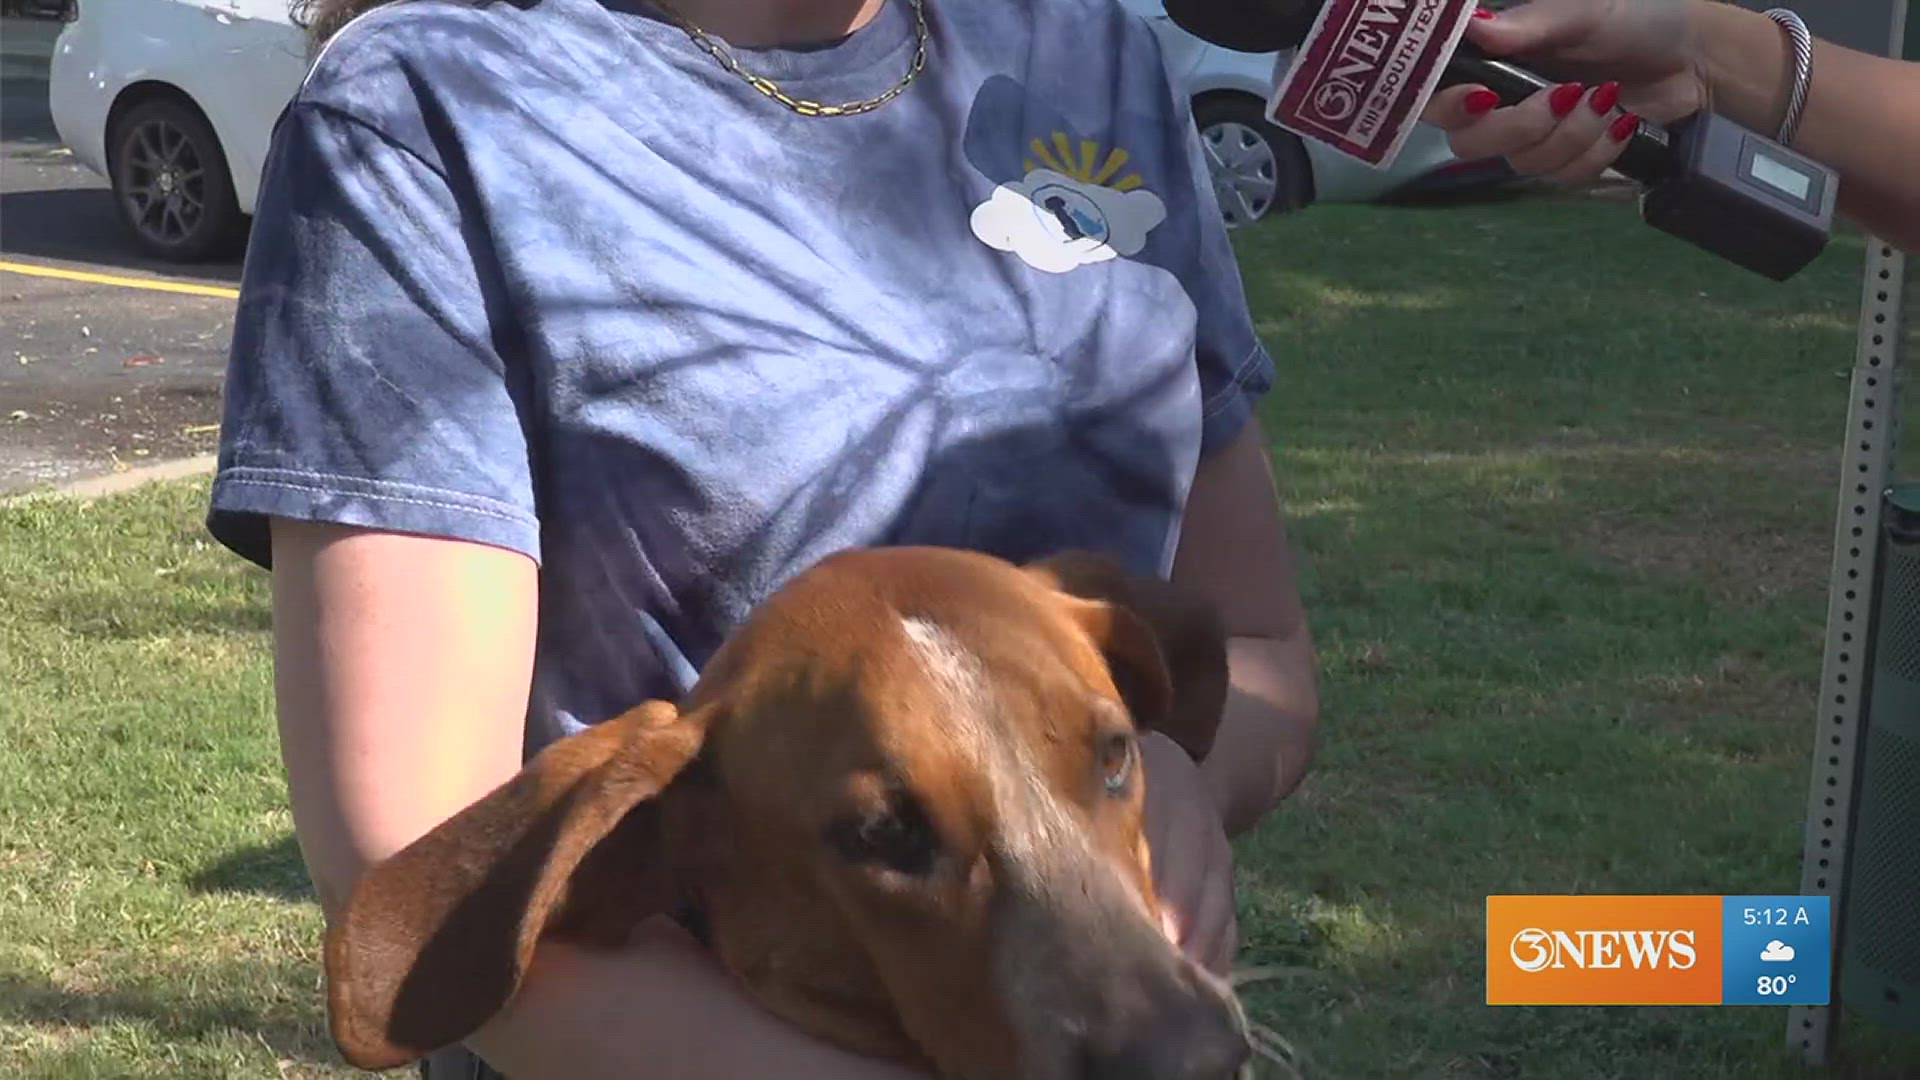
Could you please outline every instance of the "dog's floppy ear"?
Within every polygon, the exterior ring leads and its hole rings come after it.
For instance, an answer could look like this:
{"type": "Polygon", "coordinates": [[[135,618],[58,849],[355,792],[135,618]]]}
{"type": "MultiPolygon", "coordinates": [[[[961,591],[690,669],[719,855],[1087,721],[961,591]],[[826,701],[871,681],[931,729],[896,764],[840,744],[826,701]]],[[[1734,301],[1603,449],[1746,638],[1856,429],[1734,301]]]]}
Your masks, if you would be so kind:
{"type": "Polygon", "coordinates": [[[706,725],[703,711],[681,714],[669,703],[654,701],[559,741],[535,756],[515,777],[366,872],[328,930],[324,956],[332,1036],[348,1062],[364,1069],[384,1069],[406,1064],[470,1035],[504,1007],[517,989],[542,932],[567,927],[606,935],[605,912],[587,907],[585,898],[613,894],[629,924],[668,909],[674,898],[659,846],[658,808],[650,803],[699,752],[706,725]]]}
{"type": "Polygon", "coordinates": [[[1214,606],[1166,581],[1133,574],[1112,558],[1085,552],[1065,552],[1028,565],[1028,569],[1060,591],[1091,602],[1076,611],[1077,618],[1101,646],[1120,692],[1139,726],[1160,731],[1182,746],[1197,762],[1211,750],[1228,692],[1226,631],[1214,606]]]}

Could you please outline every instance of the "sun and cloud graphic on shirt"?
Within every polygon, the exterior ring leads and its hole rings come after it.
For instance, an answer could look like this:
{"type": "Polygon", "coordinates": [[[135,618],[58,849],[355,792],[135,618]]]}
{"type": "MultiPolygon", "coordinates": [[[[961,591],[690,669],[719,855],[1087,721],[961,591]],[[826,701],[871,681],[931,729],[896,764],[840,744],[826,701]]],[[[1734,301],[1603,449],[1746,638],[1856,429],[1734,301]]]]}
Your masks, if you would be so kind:
{"type": "Polygon", "coordinates": [[[989,197],[972,210],[969,223],[975,236],[992,248],[1014,254],[1036,270],[1055,274],[1140,252],[1150,232],[1166,219],[1166,206],[1146,185],[1139,172],[1128,168],[1132,155],[1124,148],[1078,134],[1071,123],[1008,77],[995,76],[984,83],[970,113],[963,145],[969,161],[996,185],[989,197]]]}

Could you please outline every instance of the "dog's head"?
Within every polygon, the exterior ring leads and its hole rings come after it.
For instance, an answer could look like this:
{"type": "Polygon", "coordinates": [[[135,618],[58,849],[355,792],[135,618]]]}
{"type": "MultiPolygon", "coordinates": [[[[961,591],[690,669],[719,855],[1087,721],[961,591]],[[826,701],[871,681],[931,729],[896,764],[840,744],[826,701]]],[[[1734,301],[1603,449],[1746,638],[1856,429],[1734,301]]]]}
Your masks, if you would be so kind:
{"type": "Polygon", "coordinates": [[[943,548],[850,551],[823,561],[771,597],[718,651],[681,707],[652,702],[545,749],[514,779],[369,872],[329,931],[326,958],[333,1035],[350,1061],[368,1068],[398,1065],[471,1034],[511,999],[537,940],[546,933],[617,944],[638,921],[691,902],[702,914],[719,960],[768,1008],[804,1029],[854,1050],[917,1064],[954,1080],[1019,1076],[1036,1080],[1226,1080],[1246,1053],[1229,989],[1181,955],[1164,934],[1141,826],[1140,730],[1161,730],[1197,757],[1208,750],[1226,693],[1225,636],[1209,612],[1158,581],[1136,579],[1097,559],[1072,555],[1026,567],[943,548]]]}

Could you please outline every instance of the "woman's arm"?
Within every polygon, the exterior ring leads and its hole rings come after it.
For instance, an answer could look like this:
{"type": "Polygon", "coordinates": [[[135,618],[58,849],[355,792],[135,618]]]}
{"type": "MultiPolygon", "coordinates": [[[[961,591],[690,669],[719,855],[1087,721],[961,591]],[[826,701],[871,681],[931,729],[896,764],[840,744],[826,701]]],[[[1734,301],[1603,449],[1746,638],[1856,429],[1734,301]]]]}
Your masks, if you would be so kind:
{"type": "Polygon", "coordinates": [[[1298,592],[1293,563],[1269,461],[1267,441],[1258,420],[1249,420],[1233,439],[1201,462],[1190,494],[1172,577],[1212,600],[1223,614],[1229,631],[1230,695],[1214,748],[1202,765],[1230,835],[1243,832],[1298,786],[1312,760],[1317,743],[1319,704],[1312,640],[1298,592]]]}
{"type": "MultiPolygon", "coordinates": [[[[1920,64],[1873,56],[1817,40],[1808,97],[1794,148],[1840,172],[1839,209],[1843,214],[1906,250],[1920,250],[1920,64]]],[[[1691,0],[1696,65],[1709,92],[1714,110],[1754,130],[1771,134],[1784,116],[1792,67],[1782,28],[1763,15],[1727,3],[1691,0]]]]}
{"type": "Polygon", "coordinates": [[[296,830],[324,912],[337,913],[361,873],[513,776],[520,767],[535,625],[536,568],[522,555],[489,546],[275,519],[273,526],[273,599],[276,694],[280,736],[296,830]]]}
{"type": "MultiPolygon", "coordinates": [[[[520,766],[536,625],[536,567],[523,555],[477,544],[278,520],[273,525],[273,581],[277,701],[282,744],[298,837],[325,912],[337,912],[361,873],[509,778],[520,766]]],[[[843,1080],[909,1080],[904,1070],[836,1051],[786,1025],[755,1005],[684,935],[658,919],[618,953],[593,953],[556,944],[543,945],[514,1004],[469,1043],[514,1080],[695,1080],[770,1075],[843,1080]]]]}
{"type": "MultiPolygon", "coordinates": [[[[1715,0],[1532,0],[1471,21],[1467,36],[1495,56],[1510,56],[1585,83],[1584,105],[1553,110],[1554,91],[1542,91],[1513,106],[1497,108],[1485,89],[1464,84],[1436,94],[1423,118],[1448,131],[1455,153],[1463,157],[1504,156],[1521,172],[1575,184],[1592,180],[1612,165],[1627,144],[1623,110],[1668,123],[1706,106],[1762,134],[1774,135],[1785,115],[1793,70],[1787,36],[1777,24],[1758,12],[1715,0]]],[[[1905,250],[1920,248],[1920,64],[1877,57],[1816,40],[1808,100],[1793,142],[1796,149],[1834,169],[1840,176],[1838,212],[1905,250]]]]}

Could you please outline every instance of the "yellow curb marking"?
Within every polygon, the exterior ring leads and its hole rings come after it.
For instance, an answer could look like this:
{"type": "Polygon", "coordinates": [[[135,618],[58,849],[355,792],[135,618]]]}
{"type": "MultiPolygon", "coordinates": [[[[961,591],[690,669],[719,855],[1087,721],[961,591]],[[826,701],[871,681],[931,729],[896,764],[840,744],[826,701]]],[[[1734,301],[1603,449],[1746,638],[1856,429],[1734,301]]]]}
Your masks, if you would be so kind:
{"type": "Polygon", "coordinates": [[[196,284],[149,278],[139,278],[100,274],[0,260],[0,271],[64,280],[227,299],[237,299],[240,291],[230,287],[196,284]]]}

